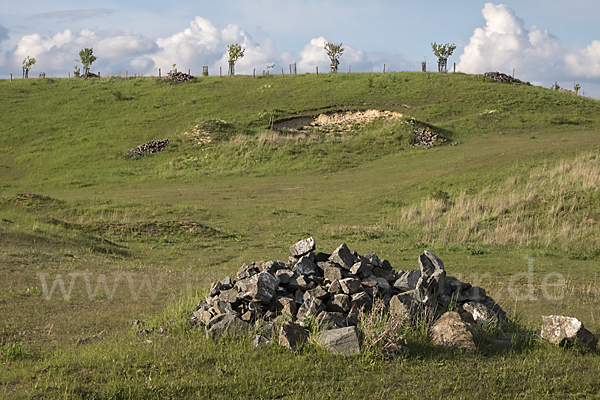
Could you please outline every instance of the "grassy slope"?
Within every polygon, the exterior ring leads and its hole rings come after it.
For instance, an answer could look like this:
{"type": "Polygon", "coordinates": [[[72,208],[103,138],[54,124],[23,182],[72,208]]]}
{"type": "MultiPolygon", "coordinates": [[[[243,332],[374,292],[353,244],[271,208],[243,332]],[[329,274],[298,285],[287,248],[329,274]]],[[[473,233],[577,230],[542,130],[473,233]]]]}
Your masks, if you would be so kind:
{"type": "MultiPolygon", "coordinates": [[[[417,337],[412,343],[425,357],[424,367],[414,358],[388,363],[365,357],[344,361],[309,346],[290,364],[285,352],[270,348],[266,354],[250,351],[246,341],[223,350],[195,335],[178,336],[144,349],[143,340],[123,332],[131,320],[143,316],[164,322],[158,315],[177,297],[185,310],[211,281],[235,272],[241,263],[262,259],[287,259],[287,246],[303,237],[315,236],[319,250],[330,251],[343,242],[360,252],[376,251],[398,269],[415,269],[417,255],[427,247],[443,259],[450,273],[466,280],[483,279],[482,284],[511,314],[516,311],[525,325],[535,327],[546,313],[574,313],[596,333],[600,330],[594,315],[598,290],[593,272],[597,262],[581,242],[568,245],[591,257],[575,257],[559,243],[548,247],[535,240],[528,245],[487,245],[477,238],[460,242],[444,239],[444,220],[429,228],[421,222],[406,222],[402,215],[441,191],[453,201],[463,193],[485,193],[516,176],[527,182],[531,171],[597,147],[600,102],[527,85],[501,85],[463,74],[396,73],[217,78],[203,78],[190,85],[166,85],[153,79],[69,81],[57,79],[0,82],[0,186],[2,193],[0,233],[4,246],[0,256],[3,290],[0,297],[3,330],[0,337],[5,350],[21,343],[24,350],[9,358],[0,380],[3,392],[25,397],[43,393],[127,397],[127,387],[138,397],[172,395],[275,397],[271,387],[280,388],[287,397],[312,397],[323,376],[336,376],[337,382],[323,397],[364,397],[376,387],[398,397],[424,392],[434,397],[442,393],[474,393],[483,397],[561,395],[575,388],[582,394],[599,390],[593,380],[600,364],[595,356],[578,357],[540,344],[500,357],[455,355],[430,348],[417,337]],[[260,139],[271,114],[279,119],[331,110],[370,108],[397,111],[433,126],[456,144],[423,151],[408,148],[405,127],[379,122],[350,136],[260,139]],[[142,291],[141,301],[134,301],[124,282],[111,302],[101,295],[91,302],[79,280],[70,301],[44,300],[39,274],[91,272],[93,283],[99,274],[133,273],[137,285],[145,273],[155,285],[163,275],[163,286],[154,300],[142,291]],[[535,254],[534,282],[539,300],[515,303],[506,289],[512,273],[526,271],[528,254],[535,254]],[[211,145],[195,146],[180,134],[200,122],[214,119],[227,123],[211,145]],[[567,278],[563,302],[543,300],[539,284],[546,273],[558,271],[567,278]],[[175,143],[159,155],[131,160],[123,153],[149,139],[173,139],[175,143]],[[104,330],[110,335],[100,346],[73,349],[74,340],[104,330]],[[214,364],[232,373],[228,380],[215,375],[214,364]],[[439,387],[422,388],[422,384],[441,375],[439,387]],[[51,198],[15,197],[19,192],[38,193],[51,198]],[[251,358],[257,367],[243,368],[238,359],[251,358]],[[269,366],[283,364],[292,372],[287,376],[269,366]],[[475,371],[461,369],[464,363],[477,364],[475,371]],[[500,381],[495,371],[509,370],[500,381]],[[258,379],[264,369],[271,380],[258,379]],[[101,389],[92,382],[108,382],[101,389]],[[264,382],[248,387],[245,382],[264,382]]],[[[571,213],[593,219],[598,200],[593,196],[571,213]]],[[[546,218],[542,207],[527,211],[546,218]]]]}

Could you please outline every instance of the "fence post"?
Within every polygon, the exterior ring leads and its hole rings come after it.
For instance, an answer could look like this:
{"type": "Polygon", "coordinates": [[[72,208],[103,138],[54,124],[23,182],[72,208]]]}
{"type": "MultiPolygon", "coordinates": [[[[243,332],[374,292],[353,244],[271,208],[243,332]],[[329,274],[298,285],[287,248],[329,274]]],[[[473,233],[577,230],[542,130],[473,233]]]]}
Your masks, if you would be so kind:
{"type": "Polygon", "coordinates": [[[220,78],[222,75],[222,68],[220,65],[219,70],[220,72],[219,73],[220,78]]]}
{"type": "Polygon", "coordinates": [[[316,74],[318,77],[318,66],[316,66],[316,74]]]}
{"type": "Polygon", "coordinates": [[[128,76],[128,71],[126,71],[125,77],[127,80],[128,76]]]}
{"type": "Polygon", "coordinates": [[[98,79],[99,81],[101,77],[101,73],[99,72],[98,72],[98,79]]]}
{"type": "Polygon", "coordinates": [[[68,79],[70,82],[70,71],[68,74],[68,79]]]}
{"type": "Polygon", "coordinates": [[[10,77],[10,82],[14,81],[13,80],[13,77],[11,72],[10,77]]]}
{"type": "Polygon", "coordinates": [[[383,72],[385,75],[385,64],[383,64],[383,72]]]}
{"type": "Polygon", "coordinates": [[[253,78],[255,78],[255,68],[253,68],[253,78]]]}
{"type": "Polygon", "coordinates": [[[515,73],[515,69],[513,69],[512,79],[513,78],[514,80],[515,73]]]}
{"type": "Polygon", "coordinates": [[[191,75],[190,69],[188,69],[188,75],[191,75]]]}
{"type": "Polygon", "coordinates": [[[158,76],[160,80],[161,77],[161,70],[159,67],[158,72],[158,76]]]}
{"type": "Polygon", "coordinates": [[[283,68],[281,68],[281,73],[283,79],[284,76],[284,72],[283,68]]]}
{"type": "Polygon", "coordinates": [[[456,73],[456,63],[454,63],[453,72],[456,73]]]}
{"type": "Polygon", "coordinates": [[[351,65],[349,65],[349,73],[351,73],[351,65]]]}

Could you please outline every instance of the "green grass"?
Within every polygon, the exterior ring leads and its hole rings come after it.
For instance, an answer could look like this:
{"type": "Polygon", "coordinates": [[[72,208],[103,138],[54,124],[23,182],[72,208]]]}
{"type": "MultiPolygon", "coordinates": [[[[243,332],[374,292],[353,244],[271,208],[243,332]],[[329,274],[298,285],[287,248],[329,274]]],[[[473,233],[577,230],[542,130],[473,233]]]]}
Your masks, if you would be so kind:
{"type": "Polygon", "coordinates": [[[330,252],[343,242],[358,253],[376,252],[399,270],[418,269],[417,256],[427,248],[443,260],[450,275],[483,286],[519,324],[515,329],[539,330],[542,315],[561,314],[578,317],[593,332],[599,335],[597,270],[598,255],[598,142],[600,102],[524,84],[496,84],[474,75],[418,73],[326,75],[203,77],[190,84],[172,85],[154,78],[82,80],[50,79],[0,81],[0,343],[0,394],[7,398],[243,398],[363,398],[371,396],[477,398],[575,398],[598,394],[599,356],[571,348],[563,349],[536,340],[508,352],[495,352],[483,346],[476,355],[442,351],[429,343],[422,331],[407,337],[413,354],[391,361],[367,354],[346,359],[328,354],[312,343],[292,355],[277,346],[253,350],[250,338],[213,343],[185,327],[188,313],[213,281],[235,273],[242,263],[265,259],[287,260],[290,244],[311,235],[320,251],[330,252]],[[410,147],[411,129],[405,123],[380,120],[350,133],[327,135],[323,131],[273,132],[267,130],[270,116],[277,120],[334,111],[372,108],[399,112],[451,140],[424,151],[410,147]],[[169,138],[173,143],[163,153],[130,159],[125,152],[147,141],[169,138]],[[166,337],[135,335],[130,326],[133,319],[144,319],[149,327],[170,326],[166,337]],[[60,273],[67,291],[72,278],[75,282],[69,301],[63,300],[58,285],[48,301],[39,274],[46,274],[46,293],[60,273]],[[544,296],[543,279],[556,271],[566,283],[549,289],[553,301],[544,296]],[[102,341],[75,347],[77,339],[105,331],[102,341]],[[93,290],[103,275],[112,295],[100,285],[93,300],[86,289],[84,273],[93,290]],[[198,136],[183,135],[196,126],[212,140],[198,145],[198,136]],[[533,255],[532,273],[510,281],[515,273],[527,273],[529,255],[533,255]],[[514,300],[527,294],[530,277],[535,300],[514,300]]]}

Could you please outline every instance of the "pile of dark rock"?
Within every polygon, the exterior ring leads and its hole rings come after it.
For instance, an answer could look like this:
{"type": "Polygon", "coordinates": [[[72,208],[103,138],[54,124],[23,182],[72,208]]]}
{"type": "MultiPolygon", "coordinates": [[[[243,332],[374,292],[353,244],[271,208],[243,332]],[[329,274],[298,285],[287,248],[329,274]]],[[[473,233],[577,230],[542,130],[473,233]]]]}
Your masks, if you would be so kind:
{"type": "MultiPolygon", "coordinates": [[[[432,147],[434,143],[438,138],[438,134],[432,132],[427,129],[422,127],[417,127],[419,128],[414,129],[413,142],[412,147],[420,147],[427,148],[432,147]]],[[[444,143],[447,139],[443,139],[444,143]]]]}
{"type": "Polygon", "coordinates": [[[171,82],[176,84],[181,83],[189,83],[192,77],[190,74],[186,74],[182,72],[172,71],[167,74],[167,77],[171,82]]]}
{"type": "Polygon", "coordinates": [[[486,72],[485,74],[484,72],[484,77],[491,80],[502,83],[513,83],[518,82],[518,80],[509,75],[503,73],[497,72],[486,72]]]}
{"type": "Polygon", "coordinates": [[[128,155],[132,157],[140,157],[147,154],[152,154],[157,153],[163,151],[167,147],[170,142],[167,138],[163,140],[152,140],[145,143],[136,147],[128,152],[128,155]]]}
{"type": "MultiPolygon", "coordinates": [[[[282,323],[279,335],[279,343],[292,349],[306,338],[307,321],[325,331],[319,336],[330,350],[346,354],[356,353],[360,350],[359,330],[361,310],[369,310],[375,299],[382,299],[389,313],[407,323],[426,316],[430,321],[442,321],[448,309],[457,310],[446,325],[432,330],[432,340],[442,346],[475,349],[468,325],[482,324],[495,327],[499,330],[505,329],[508,322],[505,312],[483,289],[447,275],[442,261],[427,250],[418,257],[419,269],[395,272],[389,261],[380,258],[374,253],[359,255],[343,244],[330,254],[315,252],[315,242],[312,237],[290,246],[291,255],[287,263],[280,261],[259,261],[242,265],[234,279],[228,275],[221,281],[212,283],[210,291],[194,310],[191,319],[192,325],[205,328],[207,337],[215,339],[226,333],[245,334],[253,323],[275,326],[277,320],[282,323]],[[458,325],[460,333],[455,332],[458,325]],[[461,345],[465,340],[470,343],[461,345]]],[[[257,337],[255,345],[269,342],[265,337],[257,337]]]]}

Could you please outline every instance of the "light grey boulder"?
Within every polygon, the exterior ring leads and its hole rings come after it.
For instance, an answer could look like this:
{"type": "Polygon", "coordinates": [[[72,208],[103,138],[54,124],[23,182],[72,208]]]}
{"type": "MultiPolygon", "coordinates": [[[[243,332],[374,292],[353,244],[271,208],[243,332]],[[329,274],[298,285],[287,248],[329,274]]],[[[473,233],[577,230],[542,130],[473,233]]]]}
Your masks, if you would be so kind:
{"type": "Polygon", "coordinates": [[[343,279],[343,277],[342,268],[337,265],[339,264],[328,262],[330,263],[318,263],[323,265],[322,267],[324,275],[324,279],[333,282],[333,281],[343,279]]]}
{"type": "Polygon", "coordinates": [[[592,333],[585,328],[580,320],[570,317],[554,315],[542,317],[543,321],[541,333],[541,337],[554,344],[558,344],[564,341],[573,342],[577,340],[583,345],[593,351],[597,349],[598,340],[592,333]]]}
{"type": "Polygon", "coordinates": [[[321,343],[328,350],[335,354],[340,354],[346,356],[355,355],[360,353],[360,346],[357,328],[354,326],[347,327],[329,330],[322,332],[317,335],[317,341],[321,343]]]}
{"type": "Polygon", "coordinates": [[[368,286],[373,287],[377,287],[380,292],[384,292],[389,290],[391,286],[387,280],[383,278],[375,276],[376,275],[372,275],[362,280],[362,284],[368,286]]]}
{"type": "Polygon", "coordinates": [[[475,351],[476,347],[473,340],[473,337],[467,326],[462,320],[459,314],[455,312],[446,312],[433,324],[430,330],[431,339],[434,344],[451,349],[461,349],[469,351],[475,351]]]}
{"type": "Polygon", "coordinates": [[[349,325],[347,316],[345,313],[337,312],[323,311],[317,316],[316,321],[320,329],[326,329],[324,330],[335,329],[345,327],[349,325]]]}
{"type": "Polygon", "coordinates": [[[367,254],[363,255],[363,258],[367,260],[369,264],[373,265],[375,267],[383,268],[383,263],[376,254],[377,253],[372,252],[367,254]]]}
{"type": "Polygon", "coordinates": [[[219,300],[230,303],[235,303],[237,300],[238,296],[238,292],[237,288],[233,288],[226,290],[222,290],[220,294],[219,295],[219,300]]]}
{"type": "Polygon", "coordinates": [[[305,255],[315,250],[316,246],[314,238],[311,237],[300,241],[289,247],[290,251],[293,256],[298,257],[305,255]]]}

